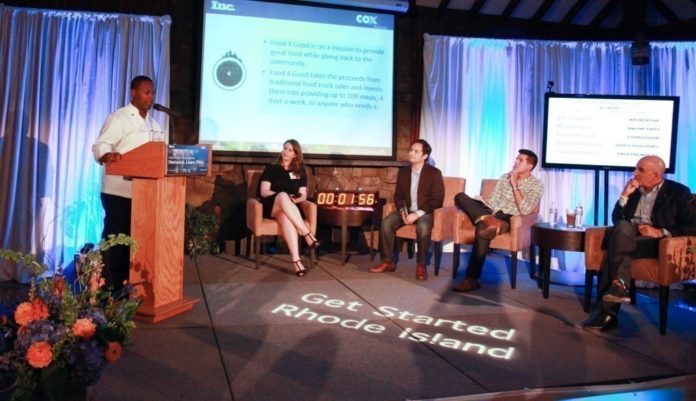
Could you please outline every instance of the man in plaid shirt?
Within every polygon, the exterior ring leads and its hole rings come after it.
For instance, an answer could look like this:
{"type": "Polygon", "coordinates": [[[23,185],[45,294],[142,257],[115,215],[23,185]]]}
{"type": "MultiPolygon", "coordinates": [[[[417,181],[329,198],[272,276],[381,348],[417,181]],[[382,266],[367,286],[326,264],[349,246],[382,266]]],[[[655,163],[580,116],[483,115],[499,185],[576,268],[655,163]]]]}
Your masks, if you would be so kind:
{"type": "Polygon", "coordinates": [[[520,149],[511,171],[502,175],[498,181],[489,201],[470,197],[462,192],[455,196],[455,205],[467,214],[476,227],[474,244],[464,280],[452,287],[455,292],[469,292],[480,288],[480,278],[483,265],[489,249],[491,240],[497,235],[508,231],[511,216],[530,213],[537,207],[544,190],[542,182],[530,174],[537,164],[538,158],[533,151],[526,149],[520,149]]]}

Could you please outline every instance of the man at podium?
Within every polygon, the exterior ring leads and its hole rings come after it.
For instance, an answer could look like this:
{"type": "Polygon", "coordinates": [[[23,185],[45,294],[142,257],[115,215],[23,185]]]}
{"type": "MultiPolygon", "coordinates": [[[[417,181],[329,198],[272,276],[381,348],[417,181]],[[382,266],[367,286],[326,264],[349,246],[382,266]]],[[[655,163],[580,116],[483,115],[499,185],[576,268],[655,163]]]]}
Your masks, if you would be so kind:
{"type": "MultiPolygon", "coordinates": [[[[165,141],[164,133],[156,121],[152,119],[148,111],[153,104],[155,92],[153,82],[148,76],[136,76],[130,83],[131,100],[128,105],[117,110],[108,116],[93,147],[93,153],[96,161],[101,165],[113,163],[121,159],[123,154],[150,141],[165,141]]],[[[131,200],[132,194],[131,181],[122,176],[106,175],[104,168],[100,195],[105,214],[102,238],[106,238],[110,234],[130,234],[131,200]]],[[[123,284],[129,277],[130,260],[129,247],[119,246],[104,252],[104,276],[107,286],[117,291],[123,288],[123,284]]]]}

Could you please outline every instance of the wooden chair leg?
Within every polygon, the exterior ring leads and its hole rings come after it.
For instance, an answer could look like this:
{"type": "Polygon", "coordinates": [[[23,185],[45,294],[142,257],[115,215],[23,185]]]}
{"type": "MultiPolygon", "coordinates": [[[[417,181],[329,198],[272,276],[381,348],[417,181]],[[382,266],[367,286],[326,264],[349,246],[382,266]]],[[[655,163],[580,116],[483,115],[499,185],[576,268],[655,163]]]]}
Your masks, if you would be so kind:
{"type": "Polygon", "coordinates": [[[659,287],[659,331],[661,335],[666,335],[667,316],[668,312],[669,292],[670,287],[661,285],[659,287]]]}
{"type": "Polygon", "coordinates": [[[248,260],[250,256],[251,256],[252,244],[254,241],[254,236],[253,234],[249,234],[246,239],[245,256],[248,260]]]}
{"type": "Polygon", "coordinates": [[[251,242],[252,234],[247,234],[245,238],[244,236],[244,254],[248,260],[251,253],[251,242]]]}
{"type": "Polygon", "coordinates": [[[536,271],[536,264],[535,245],[530,245],[529,250],[529,261],[528,265],[529,275],[530,279],[534,280],[535,279],[536,271]]]}
{"type": "Polygon", "coordinates": [[[516,288],[517,266],[517,251],[511,251],[510,255],[511,259],[511,288],[514,289],[516,288]]]}
{"type": "Polygon", "coordinates": [[[413,259],[415,252],[415,241],[411,240],[407,240],[407,251],[408,257],[409,259],[413,259]]]}
{"type": "Polygon", "coordinates": [[[435,276],[438,276],[439,274],[440,267],[442,255],[442,241],[435,241],[434,243],[433,241],[434,257],[435,261],[434,262],[434,272],[435,276]]]}
{"type": "Polygon", "coordinates": [[[459,267],[460,251],[461,244],[454,244],[453,248],[453,252],[452,259],[453,257],[452,278],[456,279],[458,267],[459,267]]]}
{"type": "Polygon", "coordinates": [[[634,279],[631,279],[629,288],[630,302],[633,305],[637,304],[636,303],[636,284],[634,279]]]}
{"type": "Polygon", "coordinates": [[[260,248],[260,242],[261,242],[259,237],[253,234],[252,238],[254,242],[255,250],[255,269],[259,269],[260,248]]]}

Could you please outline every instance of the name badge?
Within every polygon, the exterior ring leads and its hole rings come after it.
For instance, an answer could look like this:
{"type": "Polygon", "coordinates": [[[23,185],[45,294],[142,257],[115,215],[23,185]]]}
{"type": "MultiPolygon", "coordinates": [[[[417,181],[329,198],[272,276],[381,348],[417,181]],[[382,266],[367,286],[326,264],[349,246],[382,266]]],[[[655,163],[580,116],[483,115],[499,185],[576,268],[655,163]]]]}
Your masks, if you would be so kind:
{"type": "Polygon", "coordinates": [[[289,172],[289,175],[291,179],[296,180],[300,178],[299,174],[298,174],[294,172],[289,172]]]}

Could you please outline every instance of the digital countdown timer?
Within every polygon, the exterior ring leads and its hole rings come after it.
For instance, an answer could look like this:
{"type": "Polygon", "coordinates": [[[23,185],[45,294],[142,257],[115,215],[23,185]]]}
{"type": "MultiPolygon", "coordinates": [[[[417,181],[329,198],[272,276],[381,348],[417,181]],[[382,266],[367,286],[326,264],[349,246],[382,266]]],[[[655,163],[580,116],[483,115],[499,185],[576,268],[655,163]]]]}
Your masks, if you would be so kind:
{"type": "Polygon", "coordinates": [[[318,206],[372,206],[376,205],[379,199],[379,192],[342,191],[341,190],[333,191],[320,190],[316,192],[315,201],[318,206]]]}

